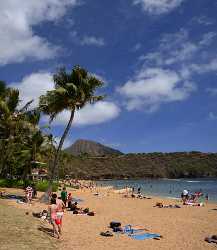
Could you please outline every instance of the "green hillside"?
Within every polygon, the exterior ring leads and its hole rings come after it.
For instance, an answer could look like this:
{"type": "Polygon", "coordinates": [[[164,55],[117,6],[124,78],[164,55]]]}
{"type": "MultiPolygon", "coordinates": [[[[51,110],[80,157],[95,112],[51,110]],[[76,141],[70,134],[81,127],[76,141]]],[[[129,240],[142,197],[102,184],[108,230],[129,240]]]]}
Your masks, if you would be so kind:
{"type": "Polygon", "coordinates": [[[133,178],[183,178],[206,177],[217,177],[217,153],[185,152],[176,152],[174,153],[153,153],[129,154],[117,156],[93,157],[89,157],[85,155],[78,157],[73,156],[63,153],[60,165],[60,176],[70,175],[74,178],[91,179],[110,179],[133,178]]]}

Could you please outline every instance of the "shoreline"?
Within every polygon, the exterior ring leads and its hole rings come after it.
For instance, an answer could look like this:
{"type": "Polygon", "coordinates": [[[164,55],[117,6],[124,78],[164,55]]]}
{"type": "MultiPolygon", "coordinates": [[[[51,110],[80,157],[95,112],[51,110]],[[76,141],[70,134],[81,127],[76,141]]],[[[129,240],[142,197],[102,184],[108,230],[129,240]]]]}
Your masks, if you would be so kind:
{"type": "Polygon", "coordinates": [[[137,187],[141,187],[141,191],[142,195],[149,196],[159,197],[172,199],[177,200],[175,199],[180,199],[181,193],[184,189],[190,190],[190,193],[195,194],[193,193],[202,189],[204,196],[200,198],[205,202],[205,196],[208,192],[209,198],[208,202],[213,203],[217,203],[217,196],[215,191],[216,187],[209,186],[212,192],[210,190],[206,190],[207,186],[206,182],[204,187],[204,181],[211,182],[207,185],[212,185],[213,182],[217,182],[217,178],[193,178],[195,179],[189,178],[172,179],[164,178],[159,178],[157,179],[138,179],[118,180],[114,179],[110,180],[96,181],[98,187],[100,185],[105,187],[112,185],[114,189],[124,189],[126,186],[130,188],[134,187],[136,191],[137,187]],[[161,187],[161,185],[163,189],[160,193],[161,187]],[[173,183],[167,183],[171,181],[173,183]],[[166,187],[164,189],[164,183],[166,187]]]}

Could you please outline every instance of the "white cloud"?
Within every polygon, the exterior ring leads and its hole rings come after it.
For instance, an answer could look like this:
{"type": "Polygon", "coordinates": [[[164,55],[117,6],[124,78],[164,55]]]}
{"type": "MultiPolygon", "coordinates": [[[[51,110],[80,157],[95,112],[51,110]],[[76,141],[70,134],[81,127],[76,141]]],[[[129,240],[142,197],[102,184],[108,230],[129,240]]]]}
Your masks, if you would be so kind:
{"type": "Polygon", "coordinates": [[[82,40],[81,38],[80,44],[83,45],[91,45],[101,47],[105,45],[105,42],[103,38],[92,36],[84,36],[82,40]]]}
{"type": "Polygon", "coordinates": [[[105,42],[104,38],[100,37],[97,37],[92,35],[88,35],[81,37],[75,29],[74,31],[70,32],[70,35],[73,40],[73,42],[79,45],[86,46],[84,45],[89,46],[93,46],[102,47],[106,45],[105,42]]]}
{"type": "Polygon", "coordinates": [[[36,107],[38,104],[39,96],[40,96],[46,93],[46,91],[53,89],[54,85],[53,80],[51,73],[45,72],[39,72],[37,73],[33,73],[23,78],[21,82],[17,83],[12,83],[11,86],[18,88],[20,92],[21,106],[30,101],[30,100],[34,100],[32,107],[36,107]]]}
{"type": "Polygon", "coordinates": [[[217,72],[217,59],[212,59],[212,60],[208,62],[205,64],[191,64],[190,67],[191,70],[199,74],[201,74],[214,71],[215,72],[217,72]]]}
{"type": "MultiPolygon", "coordinates": [[[[119,107],[115,104],[111,102],[104,101],[100,101],[92,105],[88,104],[83,108],[81,110],[77,111],[76,112],[73,125],[81,127],[79,126],[93,125],[100,124],[106,122],[107,122],[118,117],[120,113],[120,111],[119,107]]],[[[58,115],[54,122],[54,126],[60,125],[64,125],[68,122],[70,115],[69,111],[65,111],[58,115]]]]}
{"type": "Polygon", "coordinates": [[[217,88],[207,88],[206,91],[213,96],[216,96],[217,94],[217,88]]]}
{"type": "Polygon", "coordinates": [[[155,14],[157,15],[167,13],[171,11],[181,5],[182,2],[184,2],[184,0],[133,0],[133,4],[138,5],[138,4],[142,6],[143,10],[150,13],[151,14],[155,14]]]}
{"type": "Polygon", "coordinates": [[[217,115],[212,112],[209,112],[208,119],[211,120],[217,120],[217,115]]]}
{"type": "MultiPolygon", "coordinates": [[[[53,89],[54,86],[53,81],[52,74],[48,72],[38,72],[24,77],[20,82],[15,83],[11,83],[10,86],[17,88],[20,92],[21,106],[33,99],[34,101],[31,107],[36,107],[38,104],[39,97],[44,94],[49,90],[53,89]]],[[[77,126],[91,125],[103,123],[109,121],[118,117],[120,113],[120,109],[115,103],[106,101],[101,101],[92,105],[88,104],[82,109],[76,112],[75,117],[74,124],[77,126]]],[[[65,125],[68,121],[70,115],[68,111],[64,111],[59,115],[57,117],[55,121],[54,120],[54,125],[65,125]]],[[[48,123],[48,118],[44,117],[43,121],[48,123]]]]}
{"type": "Polygon", "coordinates": [[[202,35],[201,38],[196,41],[191,41],[189,33],[186,29],[181,29],[180,31],[175,33],[169,34],[165,34],[160,41],[160,45],[156,50],[145,55],[140,56],[139,60],[144,62],[150,65],[154,64],[160,66],[167,66],[174,65],[182,63],[186,64],[190,64],[193,59],[200,53],[200,54],[207,49],[210,44],[215,41],[216,36],[216,32],[209,32],[202,35]]]}
{"type": "Polygon", "coordinates": [[[216,39],[216,32],[209,32],[202,35],[199,39],[195,40],[190,39],[190,33],[185,29],[181,29],[179,32],[170,34],[163,35],[158,48],[145,55],[140,56],[139,60],[142,65],[140,69],[136,72],[134,77],[132,77],[118,89],[119,93],[125,98],[125,105],[128,110],[143,109],[148,112],[153,112],[157,110],[161,104],[171,102],[184,100],[190,96],[192,92],[196,90],[196,85],[194,81],[194,75],[203,74],[213,72],[217,72],[217,59],[213,49],[209,51],[209,47],[216,39]]]}
{"type": "Polygon", "coordinates": [[[127,82],[118,90],[121,94],[127,98],[127,110],[144,109],[148,112],[152,112],[156,111],[161,104],[171,102],[177,101],[181,101],[185,99],[195,90],[195,86],[193,83],[186,81],[182,82],[182,78],[174,71],[170,70],[166,70],[159,68],[148,68],[144,67],[139,71],[133,79],[127,82]]]}
{"type": "Polygon", "coordinates": [[[215,32],[209,32],[205,34],[204,34],[201,41],[200,40],[199,45],[206,46],[210,45],[215,37],[216,37],[217,33],[215,32]]]}
{"type": "Polygon", "coordinates": [[[193,21],[194,21],[198,23],[199,24],[201,24],[207,26],[211,25],[215,23],[214,20],[211,19],[211,18],[204,16],[201,16],[193,18],[192,22],[193,21]]]}
{"type": "Polygon", "coordinates": [[[132,49],[130,50],[133,52],[135,52],[141,49],[142,45],[141,43],[136,43],[132,49]]]}
{"type": "Polygon", "coordinates": [[[45,21],[55,21],[62,17],[66,11],[68,7],[77,5],[78,0],[30,0],[26,1],[14,0],[9,0],[5,1],[0,1],[0,14],[1,18],[0,27],[0,65],[4,65],[10,63],[21,62],[28,58],[32,58],[40,60],[55,57],[58,47],[54,46],[46,40],[46,39],[35,34],[33,30],[34,26],[36,26],[45,21]]]}

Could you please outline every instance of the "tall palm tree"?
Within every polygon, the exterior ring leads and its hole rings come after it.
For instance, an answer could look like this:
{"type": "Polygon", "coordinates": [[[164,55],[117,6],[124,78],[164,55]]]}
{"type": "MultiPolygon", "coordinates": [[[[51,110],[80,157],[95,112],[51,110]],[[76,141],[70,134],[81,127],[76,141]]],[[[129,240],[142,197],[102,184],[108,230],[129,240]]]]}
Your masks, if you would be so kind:
{"type": "MultiPolygon", "coordinates": [[[[16,150],[17,154],[21,148],[21,145],[26,148],[36,147],[35,139],[39,132],[39,128],[37,126],[40,118],[40,114],[39,110],[29,110],[29,107],[32,101],[28,102],[21,108],[19,108],[20,99],[19,98],[19,91],[13,88],[7,87],[4,82],[0,81],[0,144],[1,154],[0,175],[6,177],[9,171],[9,167],[8,160],[14,156],[16,150]]],[[[31,150],[33,155],[35,150],[31,150]]]]}
{"type": "Polygon", "coordinates": [[[61,68],[53,77],[55,88],[40,97],[39,106],[42,111],[50,117],[50,123],[54,120],[58,114],[65,110],[70,111],[70,116],[68,122],[62,135],[59,144],[55,153],[54,159],[51,171],[50,178],[50,183],[52,183],[56,174],[58,170],[58,166],[59,156],[66,137],[71,127],[74,117],[75,111],[80,109],[84,107],[87,103],[94,103],[103,99],[105,97],[100,95],[95,95],[96,90],[103,85],[103,82],[94,76],[89,74],[87,70],[79,66],[75,66],[71,72],[66,72],[65,68],[61,68]]]}

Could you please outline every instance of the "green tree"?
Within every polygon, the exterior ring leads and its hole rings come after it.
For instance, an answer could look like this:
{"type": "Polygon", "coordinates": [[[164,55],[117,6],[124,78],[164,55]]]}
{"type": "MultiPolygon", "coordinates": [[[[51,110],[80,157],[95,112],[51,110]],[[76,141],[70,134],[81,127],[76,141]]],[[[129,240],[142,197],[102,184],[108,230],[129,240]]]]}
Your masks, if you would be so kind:
{"type": "Polygon", "coordinates": [[[34,160],[37,150],[42,142],[42,134],[38,126],[40,115],[39,110],[29,110],[30,105],[33,101],[27,102],[21,109],[19,106],[20,102],[19,95],[19,91],[16,89],[7,87],[4,82],[0,81],[0,144],[1,154],[0,175],[5,177],[9,174],[11,175],[16,166],[12,166],[17,162],[20,167],[22,165],[25,178],[30,171],[31,173],[31,160],[34,160]],[[25,162],[24,165],[21,164],[25,162]]]}
{"type": "Polygon", "coordinates": [[[69,120],[62,135],[55,154],[50,175],[50,183],[52,183],[58,170],[58,163],[61,150],[68,133],[71,127],[74,117],[75,111],[80,109],[84,107],[87,103],[94,103],[103,99],[105,97],[100,95],[94,95],[97,89],[103,85],[102,81],[88,73],[88,71],[83,68],[79,66],[75,66],[71,72],[67,72],[64,68],[60,69],[53,77],[55,88],[40,97],[39,106],[43,113],[47,114],[50,118],[50,123],[54,120],[58,114],[65,110],[70,111],[70,115],[69,120]]]}

